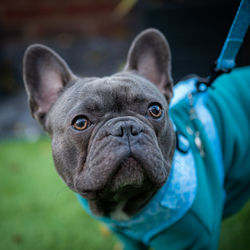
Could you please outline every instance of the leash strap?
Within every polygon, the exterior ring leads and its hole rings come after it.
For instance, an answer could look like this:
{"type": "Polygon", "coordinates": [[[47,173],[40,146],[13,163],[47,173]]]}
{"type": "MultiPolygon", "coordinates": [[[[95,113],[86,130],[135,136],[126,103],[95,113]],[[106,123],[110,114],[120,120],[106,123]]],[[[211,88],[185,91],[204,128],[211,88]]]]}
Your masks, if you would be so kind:
{"type": "Polygon", "coordinates": [[[233,69],[235,66],[235,59],[237,55],[242,43],[243,43],[245,34],[246,34],[248,27],[250,23],[250,0],[242,0],[240,4],[237,12],[225,42],[220,54],[217,60],[217,62],[215,70],[217,71],[221,70],[225,71],[229,71],[233,69]]]}
{"type": "Polygon", "coordinates": [[[202,92],[212,85],[213,81],[219,76],[224,73],[229,73],[235,66],[235,59],[242,44],[246,33],[250,23],[250,0],[241,0],[240,4],[235,17],[231,26],[227,37],[220,54],[212,70],[211,75],[207,78],[202,78],[198,79],[196,86],[198,92],[202,92]]]}

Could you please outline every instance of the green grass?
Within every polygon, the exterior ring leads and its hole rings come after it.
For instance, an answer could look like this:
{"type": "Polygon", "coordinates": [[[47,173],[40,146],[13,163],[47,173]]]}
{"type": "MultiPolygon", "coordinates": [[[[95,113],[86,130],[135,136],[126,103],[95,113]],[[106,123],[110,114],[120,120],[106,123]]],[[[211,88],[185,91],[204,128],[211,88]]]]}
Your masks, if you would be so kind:
{"type": "Polygon", "coordinates": [[[36,143],[9,142],[0,144],[0,249],[4,250],[15,249],[39,249],[43,250],[47,249],[60,250],[68,249],[75,250],[89,250],[112,249],[116,247],[114,237],[110,234],[98,223],[94,221],[85,213],[79,204],[73,192],[68,189],[58,176],[53,166],[50,145],[47,140],[36,143]]]}
{"type": "MultiPolygon", "coordinates": [[[[68,189],[58,176],[53,166],[50,144],[48,140],[43,140],[33,143],[16,141],[0,142],[0,249],[3,250],[34,250],[38,249],[45,250],[64,250],[68,249],[73,250],[110,250],[119,248],[116,239],[99,223],[90,218],[83,210],[79,204],[73,192],[68,189]]],[[[220,249],[225,249],[229,250],[234,249],[250,249],[250,203],[249,203],[240,213],[224,222],[223,225],[220,249]]]]}

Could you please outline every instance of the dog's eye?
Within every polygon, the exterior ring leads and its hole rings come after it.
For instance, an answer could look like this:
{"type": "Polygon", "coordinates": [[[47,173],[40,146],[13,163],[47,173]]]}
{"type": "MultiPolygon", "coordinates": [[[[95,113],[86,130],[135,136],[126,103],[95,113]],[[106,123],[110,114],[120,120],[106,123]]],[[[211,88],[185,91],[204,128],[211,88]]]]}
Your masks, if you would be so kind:
{"type": "Polygon", "coordinates": [[[74,129],[82,131],[86,129],[89,125],[89,121],[86,117],[82,116],[78,116],[74,118],[72,122],[72,125],[74,129]]]}
{"type": "Polygon", "coordinates": [[[149,106],[148,111],[149,109],[149,114],[155,119],[160,118],[162,114],[162,108],[157,104],[153,104],[149,106]]]}

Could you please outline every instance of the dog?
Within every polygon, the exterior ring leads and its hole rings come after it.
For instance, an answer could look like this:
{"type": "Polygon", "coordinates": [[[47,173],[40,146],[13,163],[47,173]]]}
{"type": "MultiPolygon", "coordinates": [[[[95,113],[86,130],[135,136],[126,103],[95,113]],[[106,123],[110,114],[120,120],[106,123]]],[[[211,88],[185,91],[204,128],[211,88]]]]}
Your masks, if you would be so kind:
{"type": "Polygon", "coordinates": [[[213,88],[202,92],[196,90],[197,78],[188,79],[173,87],[171,72],[171,54],[168,42],[162,33],[155,29],[147,29],[139,34],[133,41],[128,53],[126,65],[122,71],[107,77],[100,78],[94,77],[80,78],[73,73],[62,58],[50,48],[39,44],[31,45],[25,52],[23,64],[23,76],[32,115],[51,136],[54,163],[59,175],[71,190],[76,193],[81,203],[88,213],[107,224],[123,242],[126,249],[198,249],[217,249],[219,240],[221,219],[239,210],[250,196],[250,158],[249,154],[250,142],[250,115],[248,91],[250,80],[250,71],[248,67],[236,70],[227,75],[223,75],[213,84],[213,88]]]}

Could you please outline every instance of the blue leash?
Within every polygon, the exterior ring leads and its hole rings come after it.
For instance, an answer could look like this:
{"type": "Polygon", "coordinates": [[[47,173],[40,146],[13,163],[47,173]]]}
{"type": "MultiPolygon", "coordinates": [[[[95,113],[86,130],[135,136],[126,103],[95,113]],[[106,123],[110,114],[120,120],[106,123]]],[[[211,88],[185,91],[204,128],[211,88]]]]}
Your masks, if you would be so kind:
{"type": "Polygon", "coordinates": [[[235,17],[231,26],[227,37],[220,54],[218,58],[210,76],[208,79],[202,79],[197,82],[197,91],[204,91],[207,87],[211,86],[214,80],[219,76],[224,73],[229,73],[235,66],[235,59],[242,44],[250,23],[250,0],[241,0],[240,4],[235,17]]]}
{"type": "Polygon", "coordinates": [[[235,66],[235,59],[242,44],[244,40],[244,37],[246,33],[250,23],[250,0],[242,0],[239,7],[231,27],[223,47],[219,57],[218,57],[216,66],[215,71],[222,70],[227,71],[232,70],[235,66]]]}

